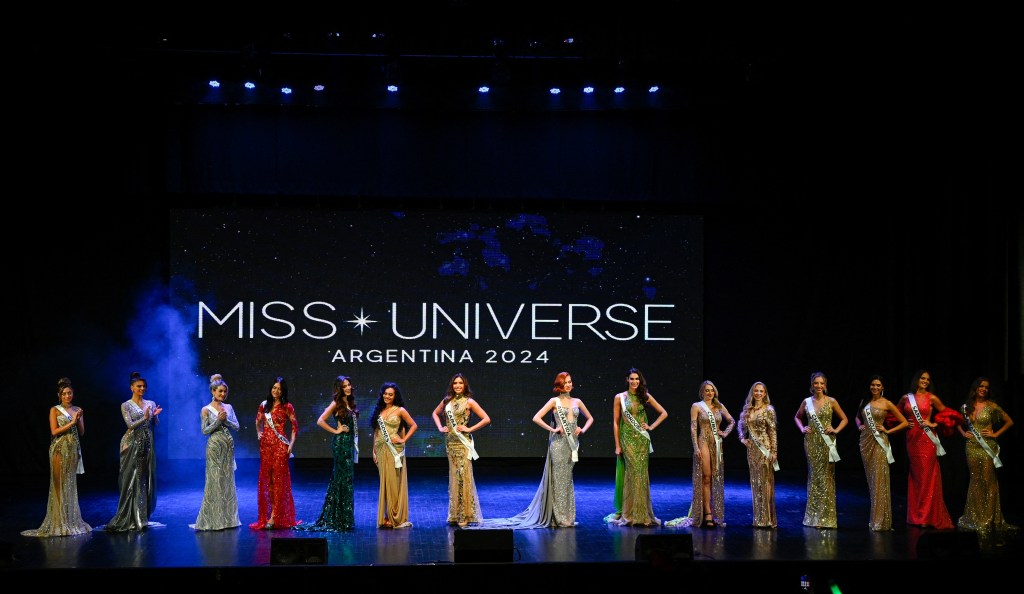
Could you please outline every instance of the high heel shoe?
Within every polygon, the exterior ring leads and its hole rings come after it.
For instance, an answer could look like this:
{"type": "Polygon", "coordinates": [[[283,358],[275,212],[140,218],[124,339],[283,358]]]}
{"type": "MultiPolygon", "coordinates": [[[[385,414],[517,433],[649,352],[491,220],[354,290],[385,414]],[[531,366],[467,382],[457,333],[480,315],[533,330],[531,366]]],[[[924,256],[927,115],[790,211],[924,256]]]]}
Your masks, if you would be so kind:
{"type": "Polygon", "coordinates": [[[716,522],[712,519],[712,514],[705,514],[704,519],[702,523],[702,528],[714,528],[717,526],[716,522]]]}

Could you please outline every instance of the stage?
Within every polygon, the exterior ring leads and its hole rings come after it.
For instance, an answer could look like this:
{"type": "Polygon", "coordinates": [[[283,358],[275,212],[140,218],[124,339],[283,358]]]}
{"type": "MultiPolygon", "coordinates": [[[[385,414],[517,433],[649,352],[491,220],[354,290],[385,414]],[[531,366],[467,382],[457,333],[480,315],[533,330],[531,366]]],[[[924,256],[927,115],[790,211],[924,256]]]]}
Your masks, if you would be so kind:
{"type": "MultiPolygon", "coordinates": [[[[355,492],[356,530],[346,533],[312,533],[287,530],[255,531],[246,526],[256,518],[256,460],[240,460],[236,479],[242,528],[198,533],[187,526],[195,521],[202,497],[203,461],[160,461],[158,503],[151,520],[162,524],[140,533],[112,534],[98,532],[76,537],[36,538],[20,536],[20,530],[38,527],[45,514],[46,476],[3,481],[4,514],[0,531],[5,575],[56,583],[71,575],[75,584],[144,577],[149,584],[204,585],[219,583],[235,585],[310,579],[343,580],[361,584],[376,579],[434,579],[438,588],[444,581],[486,576],[485,586],[532,585],[531,577],[571,579],[573,586],[607,584],[614,579],[688,579],[692,583],[729,587],[763,586],[796,589],[801,575],[808,575],[824,589],[832,581],[843,593],[916,584],[923,575],[955,564],[966,571],[969,559],[993,559],[1008,580],[1012,571],[1003,565],[1021,557],[1021,535],[979,539],[975,533],[925,530],[905,525],[905,489],[893,481],[895,530],[878,534],[867,529],[868,496],[860,465],[837,474],[839,527],[833,531],[802,527],[805,489],[803,466],[777,476],[777,510],[780,526],[775,530],[751,528],[750,490],[745,469],[727,470],[726,525],[714,529],[622,527],[604,524],[603,517],[611,511],[614,465],[611,459],[581,460],[574,473],[578,525],[574,528],[512,531],[510,548],[493,544],[503,535],[458,534],[461,529],[447,525],[447,467],[444,458],[413,458],[409,463],[411,529],[379,530],[375,527],[378,480],[372,460],[362,459],[356,468],[355,492]]],[[[543,459],[480,459],[474,466],[484,517],[507,517],[522,511],[531,500],[541,475],[543,459]]],[[[662,521],[686,515],[690,500],[690,459],[651,459],[653,508],[662,521]]],[[[330,472],[329,460],[293,460],[293,489],[298,517],[308,523],[317,520],[330,472]]],[[[80,476],[80,503],[84,519],[95,527],[108,521],[116,509],[116,476],[80,476]]],[[[1003,504],[1008,520],[1019,525],[1019,520],[1003,504]]]]}

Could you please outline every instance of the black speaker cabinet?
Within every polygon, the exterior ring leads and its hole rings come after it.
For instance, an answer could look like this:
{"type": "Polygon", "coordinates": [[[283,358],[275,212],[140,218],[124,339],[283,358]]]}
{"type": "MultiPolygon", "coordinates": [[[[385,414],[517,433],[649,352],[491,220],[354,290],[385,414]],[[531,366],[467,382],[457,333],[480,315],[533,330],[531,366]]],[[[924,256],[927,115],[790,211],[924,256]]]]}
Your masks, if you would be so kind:
{"type": "Polygon", "coordinates": [[[966,559],[977,559],[980,555],[980,547],[977,533],[972,531],[938,531],[936,532],[925,532],[921,534],[917,542],[916,551],[918,559],[959,561],[966,559]]]}
{"type": "Polygon", "coordinates": [[[513,531],[509,529],[457,529],[454,533],[454,559],[455,563],[470,562],[513,562],[513,531]]]}
{"type": "Polygon", "coordinates": [[[693,548],[692,535],[687,533],[678,534],[638,534],[635,543],[635,560],[661,564],[668,563],[675,563],[683,561],[693,561],[693,548]]]}
{"type": "Polygon", "coordinates": [[[327,538],[271,538],[270,565],[301,565],[326,564],[328,559],[327,538]]]}

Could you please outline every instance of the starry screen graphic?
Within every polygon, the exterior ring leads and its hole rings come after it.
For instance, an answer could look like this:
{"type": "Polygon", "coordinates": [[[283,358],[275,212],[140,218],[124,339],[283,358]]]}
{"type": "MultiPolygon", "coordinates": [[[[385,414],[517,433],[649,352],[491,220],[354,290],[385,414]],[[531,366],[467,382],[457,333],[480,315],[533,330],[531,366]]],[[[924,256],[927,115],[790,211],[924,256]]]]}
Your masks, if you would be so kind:
{"type": "Polygon", "coordinates": [[[332,435],[315,424],[330,400],[334,377],[351,377],[361,415],[358,435],[361,458],[371,457],[370,415],[384,382],[395,382],[419,429],[407,445],[409,457],[446,456],[444,442],[431,417],[455,373],[464,373],[475,398],[491,418],[491,424],[473,435],[481,457],[543,457],[549,434],[531,420],[552,394],[553,381],[560,371],[572,374],[574,391],[596,420],[581,440],[580,455],[613,458],[612,408],[614,395],[625,389],[628,370],[634,366],[643,372],[650,391],[671,415],[652,435],[655,456],[689,457],[688,411],[702,377],[703,221],[697,216],[583,212],[448,211],[180,209],[171,212],[171,302],[186,342],[187,394],[178,397],[169,437],[171,458],[204,458],[205,439],[197,421],[201,407],[209,401],[208,377],[222,373],[242,428],[235,437],[238,458],[258,458],[255,415],[276,377],[285,377],[300,430],[294,449],[296,457],[330,458],[332,435]]]}

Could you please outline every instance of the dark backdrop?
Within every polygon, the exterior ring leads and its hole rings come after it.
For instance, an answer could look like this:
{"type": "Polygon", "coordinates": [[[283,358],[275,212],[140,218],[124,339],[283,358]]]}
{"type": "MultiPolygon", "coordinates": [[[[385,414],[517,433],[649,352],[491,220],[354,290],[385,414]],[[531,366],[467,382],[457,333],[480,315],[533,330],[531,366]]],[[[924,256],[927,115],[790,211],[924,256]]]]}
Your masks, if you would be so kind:
{"type": "MultiPolygon", "coordinates": [[[[87,410],[86,464],[96,471],[113,471],[122,427],[116,405],[128,397],[127,377],[137,363],[154,357],[134,341],[166,297],[169,209],[182,207],[351,209],[393,207],[486,209],[514,205],[572,218],[594,211],[698,214],[705,221],[704,376],[715,381],[735,415],[752,381],[765,380],[780,417],[780,455],[788,468],[804,464],[800,438],[790,420],[816,369],[828,374],[830,390],[851,417],[872,373],[886,375],[888,396],[904,392],[915,369],[928,368],[937,394],[948,404],[960,404],[974,376],[991,376],[998,401],[1020,423],[1022,209],[1005,191],[1009,158],[1000,150],[1006,110],[999,37],[972,31],[969,44],[930,33],[896,31],[851,50],[846,35],[827,45],[785,46],[762,79],[749,79],[705,99],[662,110],[592,110],[355,109],[187,104],[152,95],[152,87],[108,89],[126,70],[119,56],[95,50],[58,66],[72,82],[22,100],[11,115],[11,197],[4,242],[8,271],[10,350],[4,359],[10,404],[0,472],[45,475],[46,417],[60,375],[74,378],[78,402],[87,410]]],[[[1012,499],[1021,471],[1019,429],[1005,434],[1001,483],[1012,499]]],[[[50,80],[39,68],[55,64],[53,50],[34,45],[14,69],[32,83],[50,80]]],[[[966,481],[961,448],[953,447],[943,470],[960,494],[966,481]]],[[[854,472],[860,463],[852,428],[840,437],[842,464],[854,472]]],[[[742,469],[742,446],[730,439],[726,463],[742,469]]],[[[670,430],[686,431],[685,410],[673,410],[670,430]]]]}

